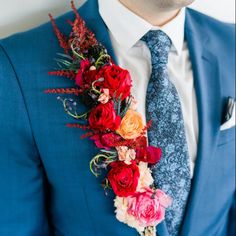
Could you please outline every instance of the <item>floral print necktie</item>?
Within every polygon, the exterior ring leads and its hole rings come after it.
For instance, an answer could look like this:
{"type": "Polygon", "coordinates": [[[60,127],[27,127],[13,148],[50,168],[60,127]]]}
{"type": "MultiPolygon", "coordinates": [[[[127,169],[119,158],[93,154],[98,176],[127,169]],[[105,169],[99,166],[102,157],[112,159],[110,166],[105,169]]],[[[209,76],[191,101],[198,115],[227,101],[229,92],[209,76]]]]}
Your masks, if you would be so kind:
{"type": "Polygon", "coordinates": [[[191,180],[190,173],[190,167],[188,149],[185,132],[184,123],[179,96],[175,87],[169,79],[167,70],[168,56],[171,46],[171,41],[167,35],[161,30],[150,30],[141,40],[146,43],[151,53],[152,71],[147,90],[146,103],[146,116],[148,121],[152,119],[152,125],[149,130],[148,134],[149,144],[158,147],[162,148],[162,157],[159,163],[153,166],[152,169],[155,185],[157,187],[164,191],[174,199],[171,207],[167,209],[165,220],[169,232],[171,236],[178,235],[183,217],[190,189],[191,180]]]}

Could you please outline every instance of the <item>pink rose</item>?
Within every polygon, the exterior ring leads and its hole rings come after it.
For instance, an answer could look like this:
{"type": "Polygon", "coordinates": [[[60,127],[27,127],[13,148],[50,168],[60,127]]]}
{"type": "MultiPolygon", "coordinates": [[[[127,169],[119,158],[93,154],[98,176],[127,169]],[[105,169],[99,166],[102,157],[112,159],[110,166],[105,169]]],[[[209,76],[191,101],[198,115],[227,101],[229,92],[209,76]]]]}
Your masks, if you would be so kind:
{"type": "Polygon", "coordinates": [[[165,193],[160,190],[155,190],[155,191],[147,187],[145,192],[139,192],[133,195],[128,197],[128,213],[136,218],[141,226],[145,227],[150,226],[155,226],[159,224],[160,222],[164,220],[165,216],[165,209],[170,206],[172,202],[171,198],[166,195],[165,193]]]}

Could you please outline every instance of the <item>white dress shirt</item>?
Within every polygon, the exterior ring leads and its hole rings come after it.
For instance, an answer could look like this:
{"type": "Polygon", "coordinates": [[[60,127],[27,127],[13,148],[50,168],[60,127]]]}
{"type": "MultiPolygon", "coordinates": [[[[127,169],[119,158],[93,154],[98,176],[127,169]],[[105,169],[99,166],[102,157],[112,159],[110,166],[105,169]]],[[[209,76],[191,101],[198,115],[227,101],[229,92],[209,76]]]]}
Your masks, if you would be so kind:
{"type": "Polygon", "coordinates": [[[108,28],[114,50],[117,57],[118,65],[130,71],[133,81],[132,94],[138,102],[138,112],[140,112],[145,120],[145,114],[146,92],[152,69],[151,66],[151,55],[149,50],[145,43],[140,40],[149,30],[155,30],[160,29],[168,35],[172,42],[172,46],[169,55],[168,68],[170,81],[175,85],[179,95],[182,108],[190,159],[191,176],[193,176],[194,167],[197,151],[198,129],[198,120],[196,100],[191,62],[189,56],[189,51],[187,45],[184,39],[185,9],[182,9],[174,19],[162,27],[153,26],[149,23],[128,9],[117,0],[98,0],[99,6],[99,11],[104,21],[108,28]]]}

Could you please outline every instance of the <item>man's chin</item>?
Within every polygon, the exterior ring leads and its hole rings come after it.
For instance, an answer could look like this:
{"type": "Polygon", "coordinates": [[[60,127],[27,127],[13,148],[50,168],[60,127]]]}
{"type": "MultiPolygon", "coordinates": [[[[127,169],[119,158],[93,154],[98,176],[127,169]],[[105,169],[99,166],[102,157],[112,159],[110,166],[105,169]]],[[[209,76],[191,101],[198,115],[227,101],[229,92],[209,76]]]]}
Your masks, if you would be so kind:
{"type": "Polygon", "coordinates": [[[155,1],[157,7],[162,10],[165,11],[175,10],[180,9],[184,7],[188,6],[194,2],[196,0],[152,0],[155,1]]]}

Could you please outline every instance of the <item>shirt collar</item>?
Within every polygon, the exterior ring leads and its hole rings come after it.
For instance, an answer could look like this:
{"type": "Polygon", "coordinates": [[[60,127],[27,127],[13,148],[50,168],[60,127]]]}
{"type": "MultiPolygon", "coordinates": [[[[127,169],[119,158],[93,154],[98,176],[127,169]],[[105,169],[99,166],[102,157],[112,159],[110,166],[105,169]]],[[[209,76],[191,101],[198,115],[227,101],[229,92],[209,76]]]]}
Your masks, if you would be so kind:
{"type": "Polygon", "coordinates": [[[99,6],[99,10],[100,14],[108,28],[110,32],[116,41],[127,51],[132,47],[150,30],[156,30],[160,29],[168,35],[172,42],[175,50],[176,50],[178,55],[180,55],[182,51],[184,39],[185,9],[182,9],[176,17],[165,25],[161,27],[157,27],[152,25],[131,11],[122,4],[117,0],[98,0],[99,6]]]}

